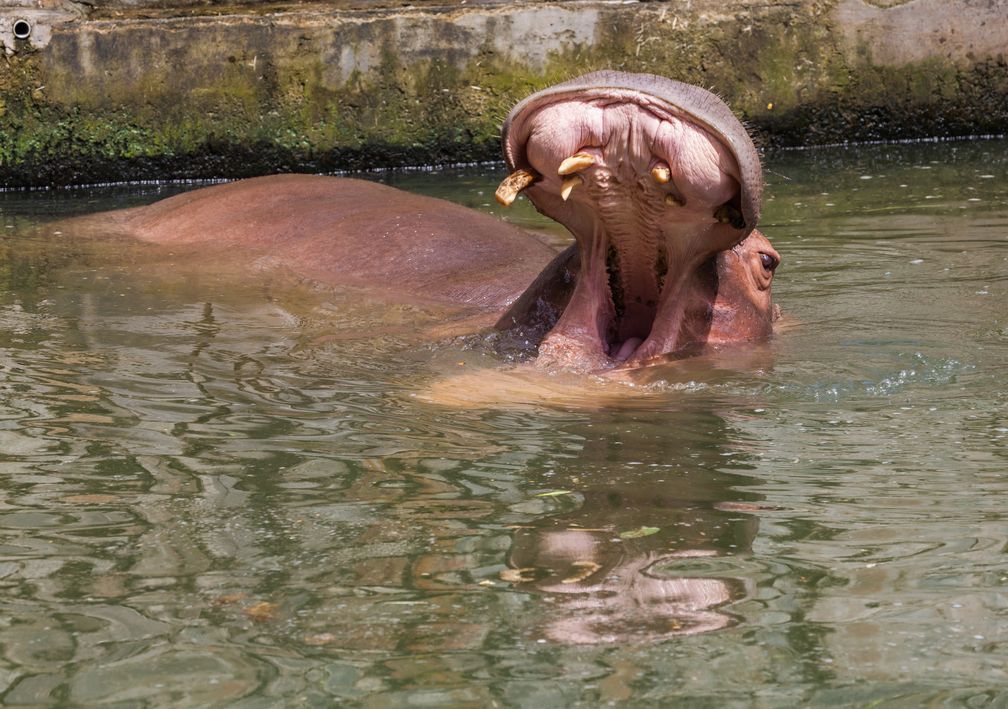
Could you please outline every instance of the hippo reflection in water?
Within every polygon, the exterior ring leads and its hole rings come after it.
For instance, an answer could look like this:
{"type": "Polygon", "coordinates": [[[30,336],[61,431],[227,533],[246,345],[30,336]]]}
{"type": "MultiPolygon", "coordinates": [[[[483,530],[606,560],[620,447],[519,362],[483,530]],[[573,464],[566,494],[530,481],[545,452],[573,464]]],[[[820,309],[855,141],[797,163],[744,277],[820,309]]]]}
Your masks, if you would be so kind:
{"type": "Polygon", "coordinates": [[[474,324],[497,327],[508,341],[521,342],[540,364],[582,370],[633,367],[735,343],[755,342],[769,337],[776,314],[769,288],[780,257],[757,227],[763,181],[757,152],[743,127],[721,100],[703,89],[651,75],[598,71],[526,97],[512,110],[503,127],[503,149],[510,173],[497,191],[497,200],[508,206],[522,191],[540,212],[567,227],[577,242],[559,254],[531,235],[494,218],[439,200],[413,195],[361,180],[301,175],[258,178],[193,191],[144,207],[100,215],[101,224],[145,241],[198,251],[201,260],[239,258],[258,267],[276,268],[329,285],[366,288],[373,293],[449,305],[480,314],[474,324]]]}
{"type": "MultiPolygon", "coordinates": [[[[660,520],[666,529],[640,527],[648,537],[620,539],[610,528],[583,528],[582,521],[599,521],[598,509],[613,505],[613,488],[586,490],[583,506],[571,515],[547,518],[533,526],[517,530],[502,579],[511,582],[517,589],[545,594],[556,601],[541,629],[547,639],[566,644],[586,644],[654,642],[676,635],[691,635],[722,629],[736,622],[726,607],[752,593],[745,579],[711,574],[703,567],[706,560],[716,570],[723,553],[716,545],[727,532],[743,543],[746,550],[756,532],[756,519],[748,518],[745,523],[726,522],[746,507],[726,507],[719,517],[717,510],[693,511],[684,503],[681,510],[660,507],[653,502],[654,490],[637,488],[637,500],[628,500],[640,512],[649,512],[648,521],[660,520]],[[690,539],[675,544],[670,537],[685,527],[694,534],[690,539]]],[[[610,525],[629,515],[621,510],[600,517],[610,525]]]]}

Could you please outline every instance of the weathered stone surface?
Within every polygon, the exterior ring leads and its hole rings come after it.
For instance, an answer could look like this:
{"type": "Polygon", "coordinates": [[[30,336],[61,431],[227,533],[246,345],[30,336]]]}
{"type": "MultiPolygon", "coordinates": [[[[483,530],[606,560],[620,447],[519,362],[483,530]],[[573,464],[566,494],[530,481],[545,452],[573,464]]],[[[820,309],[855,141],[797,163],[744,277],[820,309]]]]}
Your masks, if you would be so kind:
{"type": "Polygon", "coordinates": [[[673,0],[669,2],[470,2],[463,6],[418,1],[406,8],[380,0],[318,3],[182,0],[111,0],[94,7],[65,0],[0,0],[0,39],[9,55],[0,65],[0,184],[7,186],[157,177],[237,176],[284,170],[315,171],[498,158],[498,124],[515,100],[550,83],[598,68],[650,71],[713,88],[759,133],[765,144],[778,145],[1002,132],[1008,123],[1008,0],[673,0]],[[21,18],[33,25],[29,39],[13,39],[13,23],[21,18]]]}
{"type": "Polygon", "coordinates": [[[876,0],[875,4],[860,0],[842,0],[835,10],[835,22],[840,31],[847,60],[853,64],[865,63],[881,66],[899,66],[935,58],[962,65],[969,65],[984,57],[996,57],[1008,50],[1008,4],[997,0],[986,0],[979,2],[951,2],[947,0],[876,0]]]}

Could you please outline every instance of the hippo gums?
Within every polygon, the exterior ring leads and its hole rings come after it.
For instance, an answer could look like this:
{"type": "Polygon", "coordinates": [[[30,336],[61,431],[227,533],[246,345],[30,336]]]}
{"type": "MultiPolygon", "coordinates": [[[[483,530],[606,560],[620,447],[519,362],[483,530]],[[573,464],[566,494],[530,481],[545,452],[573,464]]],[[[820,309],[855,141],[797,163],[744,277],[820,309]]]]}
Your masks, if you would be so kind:
{"type": "Polygon", "coordinates": [[[537,92],[515,105],[503,126],[502,142],[509,173],[496,192],[497,200],[507,206],[522,192],[540,212],[568,228],[576,242],[559,254],[530,234],[490,216],[438,200],[355,179],[300,175],[255,178],[184,193],[151,205],[90,217],[94,226],[199,255],[202,261],[232,260],[283,270],[327,285],[363,288],[385,297],[437,303],[480,315],[476,324],[495,327],[536,354],[537,364],[587,371],[639,366],[734,343],[753,342],[769,337],[776,314],[769,288],[780,258],[757,227],[763,181],[758,155],[744,128],[720,99],[703,89],[651,75],[599,71],[537,92]]]}
{"type": "Polygon", "coordinates": [[[522,190],[540,212],[562,224],[575,236],[580,256],[578,279],[565,310],[539,347],[539,358],[571,365],[604,367],[618,361],[635,365],[700,344],[767,336],[772,315],[769,300],[748,318],[729,314],[751,305],[745,298],[766,291],[779,258],[762,235],[751,236],[759,217],[763,177],[757,153],[747,133],[725,104],[706,90],[654,76],[599,71],[536,93],[517,104],[503,124],[503,149],[510,172],[496,194],[505,206],[522,190]],[[717,302],[720,280],[745,278],[726,255],[715,268],[711,259],[751,238],[751,242],[734,255],[752,261],[749,252],[760,254],[752,265],[757,276],[730,299],[717,302]],[[697,311],[698,299],[714,306],[697,311]]]}

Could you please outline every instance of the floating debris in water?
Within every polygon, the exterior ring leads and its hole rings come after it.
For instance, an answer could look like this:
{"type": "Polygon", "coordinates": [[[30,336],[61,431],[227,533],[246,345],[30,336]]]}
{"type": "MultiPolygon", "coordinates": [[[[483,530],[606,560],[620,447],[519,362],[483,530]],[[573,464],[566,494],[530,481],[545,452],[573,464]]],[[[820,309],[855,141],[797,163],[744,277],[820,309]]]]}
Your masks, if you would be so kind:
{"type": "Polygon", "coordinates": [[[243,613],[248,617],[257,622],[263,622],[275,620],[279,606],[275,603],[263,601],[247,607],[243,609],[243,613]]]}
{"type": "Polygon", "coordinates": [[[331,633],[317,633],[319,634],[308,635],[303,638],[306,645],[319,646],[330,644],[336,641],[336,636],[331,633]]]}
{"type": "Polygon", "coordinates": [[[555,490],[537,494],[534,496],[542,498],[549,497],[554,497],[573,494],[572,491],[566,490],[555,490]]]}
{"type": "Polygon", "coordinates": [[[247,597],[245,593],[241,592],[221,595],[214,598],[211,602],[214,606],[229,605],[241,602],[247,597]]]}
{"type": "Polygon", "coordinates": [[[622,539],[632,539],[650,536],[659,532],[660,528],[656,527],[642,526],[636,529],[622,532],[618,535],[622,539]]]}

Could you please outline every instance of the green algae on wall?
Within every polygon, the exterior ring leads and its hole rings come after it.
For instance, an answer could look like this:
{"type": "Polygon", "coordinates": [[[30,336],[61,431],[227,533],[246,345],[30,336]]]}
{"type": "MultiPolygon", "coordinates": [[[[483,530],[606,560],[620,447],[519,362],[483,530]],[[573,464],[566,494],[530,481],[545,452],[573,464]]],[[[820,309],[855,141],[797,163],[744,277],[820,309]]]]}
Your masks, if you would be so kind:
{"type": "MultiPolygon", "coordinates": [[[[985,45],[963,38],[971,23],[995,23],[998,9],[965,15],[965,10],[1004,4],[1001,0],[914,0],[915,11],[953,38],[928,37],[937,49],[904,62],[875,48],[879,30],[899,39],[909,20],[896,15],[904,7],[882,8],[856,0],[773,2],[697,0],[623,5],[587,2],[480,4],[474,7],[347,10],[293,7],[287,12],[194,17],[137,17],[124,10],[121,19],[74,19],[52,28],[45,46],[21,46],[0,67],[0,184],[19,186],[159,178],[241,176],[280,171],[327,171],[497,159],[499,126],[511,105],[527,93],[586,71],[604,68],[652,72],[715,89],[750,124],[765,145],[795,145],[852,140],[1002,132],[1008,121],[1008,67],[997,43],[1008,28],[985,24],[985,45]]],[[[904,38],[908,53],[921,53],[911,34],[904,38]]]]}

